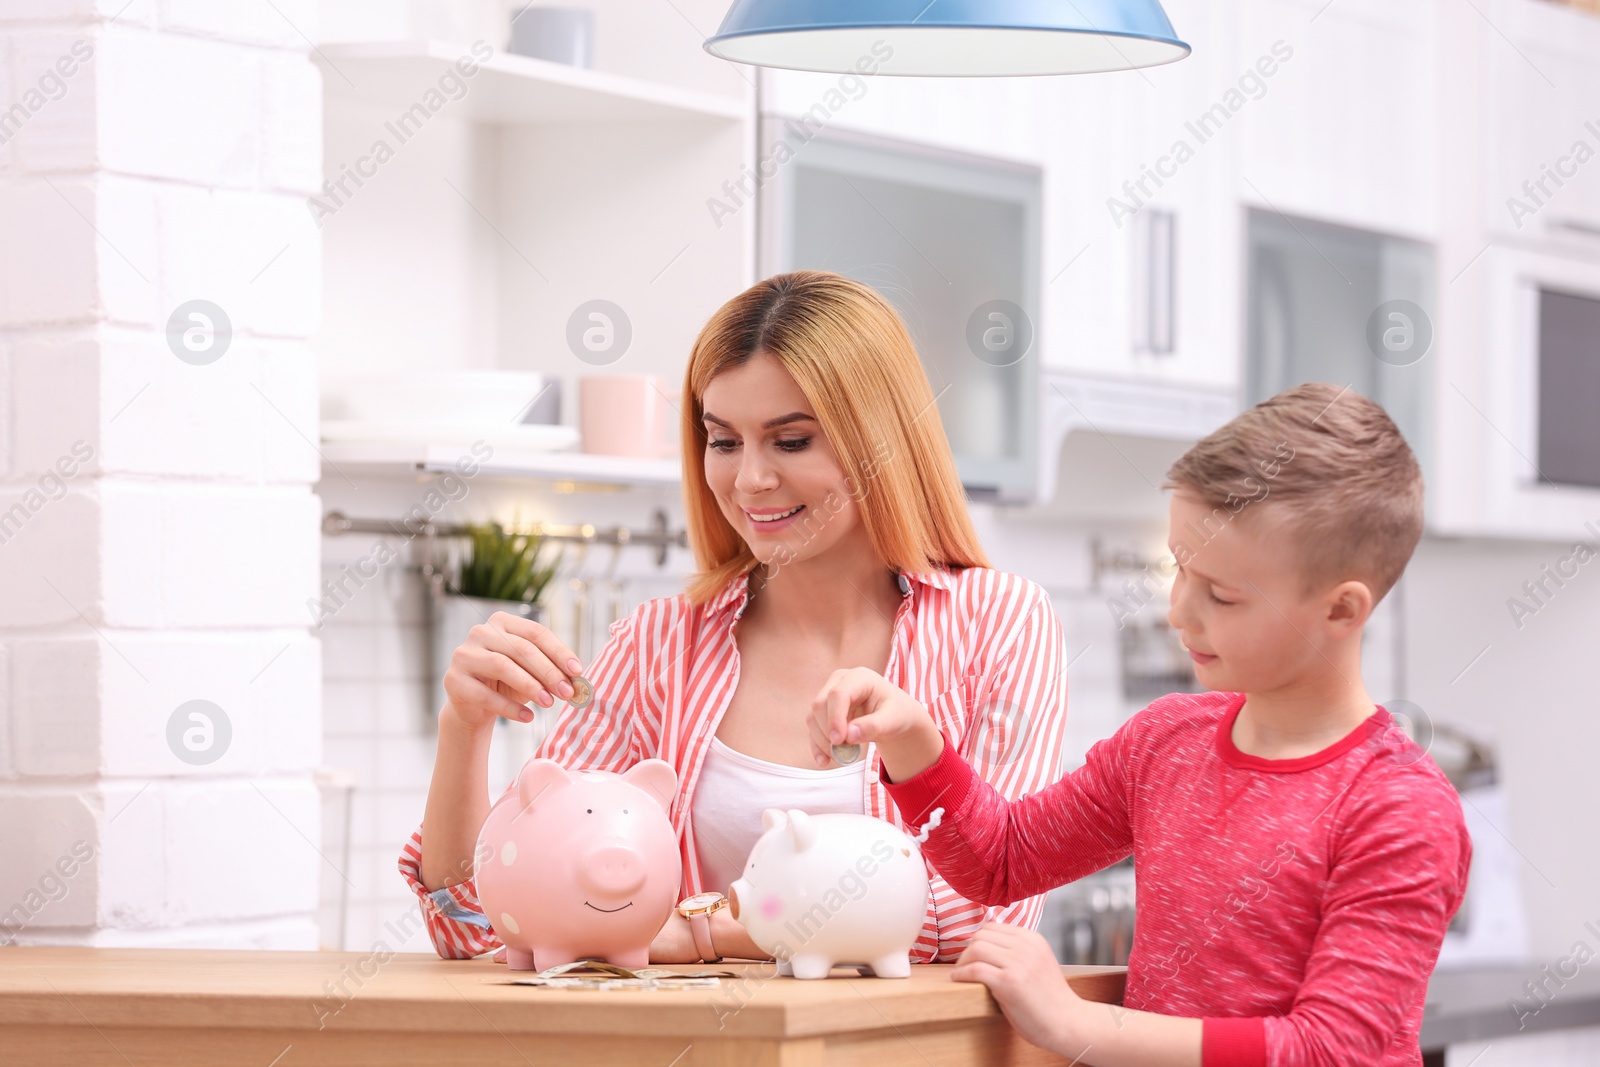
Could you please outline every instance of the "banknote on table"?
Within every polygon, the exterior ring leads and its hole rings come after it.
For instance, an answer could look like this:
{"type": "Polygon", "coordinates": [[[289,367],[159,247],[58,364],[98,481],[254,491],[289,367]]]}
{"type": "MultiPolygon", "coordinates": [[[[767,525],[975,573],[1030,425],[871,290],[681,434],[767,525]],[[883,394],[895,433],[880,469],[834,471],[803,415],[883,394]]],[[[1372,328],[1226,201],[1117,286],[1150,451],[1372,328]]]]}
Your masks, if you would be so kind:
{"type": "Polygon", "coordinates": [[[595,990],[632,989],[687,989],[718,988],[721,977],[736,978],[736,974],[726,971],[702,971],[681,973],[661,968],[630,969],[600,961],[582,960],[547,969],[531,976],[511,978],[510,983],[551,988],[595,990]]]}

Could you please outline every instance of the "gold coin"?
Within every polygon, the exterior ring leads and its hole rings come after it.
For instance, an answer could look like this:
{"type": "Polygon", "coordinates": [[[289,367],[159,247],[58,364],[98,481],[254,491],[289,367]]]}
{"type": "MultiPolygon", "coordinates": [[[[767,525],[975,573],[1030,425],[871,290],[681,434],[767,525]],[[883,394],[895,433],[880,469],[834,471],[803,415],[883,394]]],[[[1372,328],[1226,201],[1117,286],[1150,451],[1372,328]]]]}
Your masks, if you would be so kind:
{"type": "Polygon", "coordinates": [[[861,758],[861,746],[857,744],[833,744],[831,748],[832,755],[836,762],[842,765],[852,764],[861,758]]]}
{"type": "Polygon", "coordinates": [[[593,688],[590,682],[582,676],[572,676],[569,681],[574,690],[572,697],[567,701],[570,706],[581,708],[586,706],[592,702],[594,697],[593,688]]]}

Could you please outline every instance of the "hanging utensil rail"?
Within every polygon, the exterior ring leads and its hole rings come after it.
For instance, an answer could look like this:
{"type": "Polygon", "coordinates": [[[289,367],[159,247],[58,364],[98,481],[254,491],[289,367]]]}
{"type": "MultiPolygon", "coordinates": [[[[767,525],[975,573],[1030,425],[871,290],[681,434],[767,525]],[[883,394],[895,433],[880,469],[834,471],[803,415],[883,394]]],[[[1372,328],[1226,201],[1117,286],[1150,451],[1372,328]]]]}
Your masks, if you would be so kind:
{"type": "MultiPolygon", "coordinates": [[[[687,530],[671,531],[666,510],[656,509],[652,514],[651,526],[643,530],[622,526],[600,527],[593,524],[559,524],[540,522],[507,527],[508,533],[533,534],[546,539],[588,545],[639,546],[656,548],[656,565],[666,565],[668,550],[673,547],[688,548],[687,530]]],[[[465,537],[470,535],[472,529],[466,524],[441,524],[428,521],[400,521],[352,518],[339,511],[329,511],[322,520],[322,533],[329,536],[351,533],[391,535],[408,539],[423,537],[427,539],[465,537]]]]}

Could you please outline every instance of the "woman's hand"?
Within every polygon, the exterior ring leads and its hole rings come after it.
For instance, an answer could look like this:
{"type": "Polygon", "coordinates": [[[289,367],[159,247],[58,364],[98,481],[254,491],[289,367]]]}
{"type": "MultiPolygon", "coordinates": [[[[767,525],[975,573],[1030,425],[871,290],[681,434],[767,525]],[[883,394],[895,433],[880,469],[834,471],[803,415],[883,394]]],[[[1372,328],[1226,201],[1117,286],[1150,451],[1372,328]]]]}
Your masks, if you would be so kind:
{"type": "Polygon", "coordinates": [[[831,745],[873,742],[891,779],[902,782],[934,764],[943,750],[943,738],[929,713],[919,702],[868,667],[836,670],[814,700],[809,730],[815,762],[822,768],[832,762],[831,745]]]}
{"type": "Polygon", "coordinates": [[[688,919],[674,909],[670,914],[666,922],[651,944],[649,957],[651,963],[694,963],[700,960],[699,952],[694,943],[692,930],[688,919]]]}
{"type": "Polygon", "coordinates": [[[1002,923],[988,922],[975,933],[950,973],[953,981],[980,982],[987,987],[1014,1028],[1029,1042],[1064,1057],[1082,1056],[1084,1048],[1067,1048],[1074,1040],[1073,1020],[1080,1018],[1087,1003],[1070,989],[1046,939],[1033,930],[1002,923]]]}
{"type": "Polygon", "coordinates": [[[490,725],[497,716],[524,722],[531,721],[534,713],[525,705],[530,701],[547,708],[554,705],[556,696],[566,700],[574,694],[567,676],[581,673],[582,663],[554,633],[540,623],[505,612],[495,612],[486,623],[472,626],[465,642],[455,649],[443,681],[448,700],[441,716],[450,715],[472,731],[490,725]]]}

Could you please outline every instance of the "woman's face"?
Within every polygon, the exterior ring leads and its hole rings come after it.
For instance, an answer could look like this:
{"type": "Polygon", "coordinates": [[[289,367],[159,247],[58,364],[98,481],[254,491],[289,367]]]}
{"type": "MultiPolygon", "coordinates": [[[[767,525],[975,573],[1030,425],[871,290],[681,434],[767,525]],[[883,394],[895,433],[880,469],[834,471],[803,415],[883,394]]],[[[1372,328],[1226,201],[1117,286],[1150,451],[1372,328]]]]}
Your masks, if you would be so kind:
{"type": "Polygon", "coordinates": [[[865,535],[843,469],[802,390],[775,358],[759,353],[744,364],[721,372],[707,386],[701,399],[707,440],[704,462],[706,481],[728,522],[749,545],[754,556],[771,569],[820,555],[849,538],[865,535]]]}

